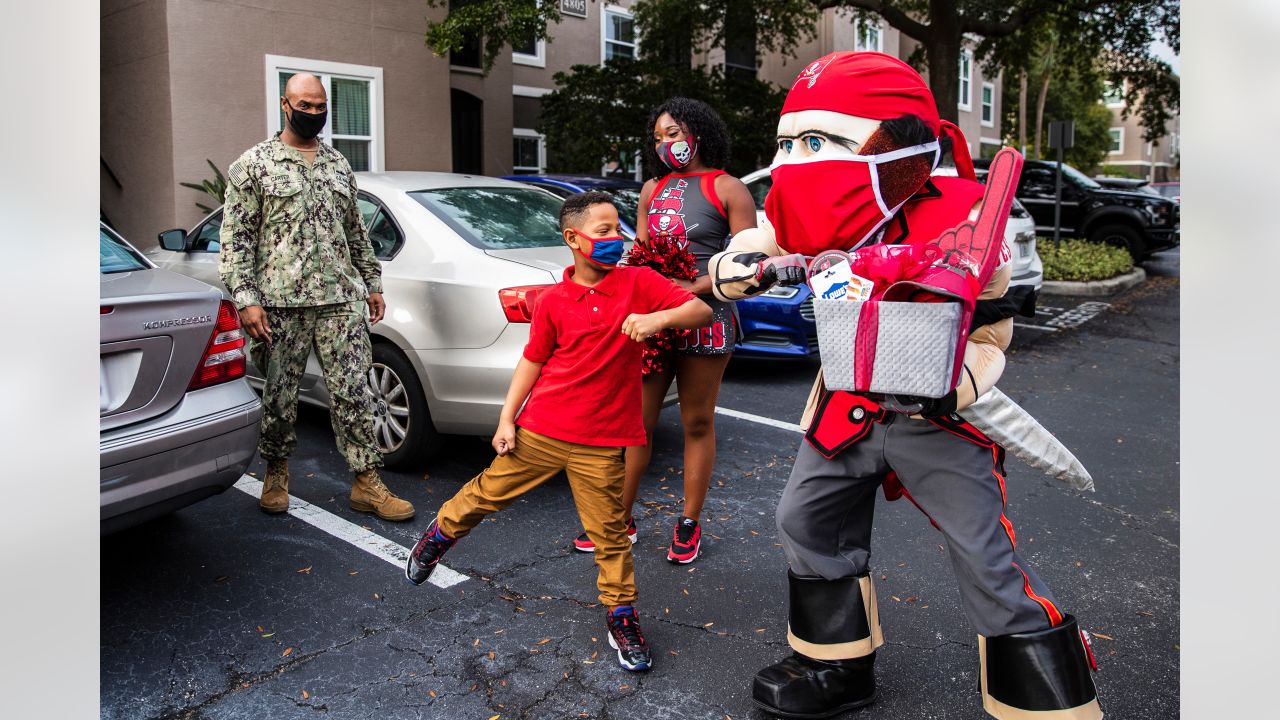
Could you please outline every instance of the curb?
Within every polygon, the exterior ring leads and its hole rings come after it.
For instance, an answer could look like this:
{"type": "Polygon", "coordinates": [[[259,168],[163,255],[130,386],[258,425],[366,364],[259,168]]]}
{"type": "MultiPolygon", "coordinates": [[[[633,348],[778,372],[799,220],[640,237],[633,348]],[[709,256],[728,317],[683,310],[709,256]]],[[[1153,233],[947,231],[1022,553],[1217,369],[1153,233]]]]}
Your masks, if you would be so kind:
{"type": "Polygon", "coordinates": [[[1146,273],[1142,268],[1136,267],[1130,272],[1107,280],[1085,282],[1063,281],[1044,281],[1040,293],[1044,295],[1086,296],[1109,296],[1130,288],[1143,282],[1146,278],[1146,273]]]}

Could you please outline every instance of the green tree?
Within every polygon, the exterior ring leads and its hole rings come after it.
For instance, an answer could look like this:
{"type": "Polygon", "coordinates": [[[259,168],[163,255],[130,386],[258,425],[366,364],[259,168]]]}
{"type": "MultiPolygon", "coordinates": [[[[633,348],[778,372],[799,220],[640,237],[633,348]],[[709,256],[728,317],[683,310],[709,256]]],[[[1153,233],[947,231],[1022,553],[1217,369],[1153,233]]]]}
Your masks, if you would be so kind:
{"type": "Polygon", "coordinates": [[[1052,33],[1057,37],[1052,47],[1055,57],[1079,60],[1107,57],[1107,77],[1118,85],[1125,81],[1127,106],[1138,109],[1148,140],[1163,135],[1166,122],[1178,108],[1179,88],[1166,63],[1152,56],[1150,48],[1154,40],[1163,39],[1176,53],[1180,46],[1180,0],[813,0],[819,8],[845,7],[862,16],[878,16],[920,45],[911,60],[928,69],[930,85],[943,118],[956,120],[960,53],[966,34],[981,38],[975,53],[990,75],[1002,69],[1017,73],[1028,69],[1046,50],[1046,35],[1052,33]]]}
{"type": "MultiPolygon", "coordinates": [[[[726,170],[739,176],[765,165],[773,155],[774,133],[785,90],[747,74],[727,73],[723,67],[709,67],[694,63],[694,49],[731,47],[754,57],[760,52],[785,52],[813,36],[819,12],[810,0],[711,0],[700,2],[673,2],[669,0],[642,0],[632,7],[641,41],[639,58],[613,58],[600,65],[578,65],[554,76],[557,89],[542,98],[539,130],[546,138],[550,171],[598,173],[606,160],[630,165],[635,155],[652,142],[645,126],[650,111],[671,96],[688,96],[709,103],[726,122],[731,140],[731,156],[726,170]]],[[[531,32],[552,41],[546,30],[559,19],[558,3],[529,0],[476,0],[465,5],[456,0],[429,0],[429,5],[451,7],[444,19],[428,23],[427,42],[441,56],[481,36],[486,70],[506,43],[527,42],[531,32]],[[534,17],[545,23],[531,30],[528,19],[534,17]]],[[[646,174],[657,174],[660,168],[645,167],[646,174]]]]}
{"type": "MultiPolygon", "coordinates": [[[[1180,0],[732,0],[638,0],[633,9],[644,37],[641,60],[664,63],[679,70],[688,67],[694,49],[741,41],[742,21],[732,21],[745,16],[757,50],[788,53],[799,41],[812,36],[819,10],[839,8],[858,17],[878,17],[919,44],[910,61],[928,71],[930,85],[943,118],[957,119],[960,53],[967,36],[979,38],[976,55],[991,75],[1003,69],[1018,75],[1044,54],[1046,35],[1055,34],[1054,57],[1076,63],[1104,58],[1106,79],[1125,88],[1126,112],[1138,112],[1148,140],[1160,137],[1179,104],[1179,84],[1166,63],[1151,55],[1153,41],[1162,40],[1177,53],[1180,47],[1180,0]]],[[[527,42],[531,36],[552,40],[547,30],[560,19],[557,2],[533,0],[427,0],[428,6],[450,8],[441,21],[428,21],[427,42],[438,55],[462,48],[469,41],[482,38],[486,69],[507,45],[527,42]]],[[[691,68],[709,76],[705,69],[691,68]]]]}
{"type": "Polygon", "coordinates": [[[1052,62],[1054,55],[1047,53],[1025,73],[1006,73],[1004,77],[1004,127],[1007,140],[1017,146],[1029,138],[1026,155],[1031,158],[1052,159],[1055,155],[1042,140],[1048,137],[1048,123],[1059,120],[1071,120],[1075,123],[1074,146],[1064,153],[1064,161],[1087,173],[1097,169],[1110,147],[1111,112],[1103,105],[1104,75],[1099,63],[1052,62]],[[1019,101],[1021,81],[1024,77],[1029,88],[1037,89],[1035,100],[1027,96],[1025,104],[1035,104],[1028,112],[1022,112],[1023,101],[1019,101]],[[1024,128],[1019,124],[1025,116],[1028,127],[1024,128]]]}

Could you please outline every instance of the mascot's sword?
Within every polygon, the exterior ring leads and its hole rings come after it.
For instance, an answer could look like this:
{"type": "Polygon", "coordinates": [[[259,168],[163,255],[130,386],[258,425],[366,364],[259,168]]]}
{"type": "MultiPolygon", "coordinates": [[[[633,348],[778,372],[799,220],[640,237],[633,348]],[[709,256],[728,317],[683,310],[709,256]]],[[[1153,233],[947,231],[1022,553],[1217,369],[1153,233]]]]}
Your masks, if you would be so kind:
{"type": "Polygon", "coordinates": [[[1095,490],[1092,477],[1076,457],[1032,416],[997,388],[993,387],[975,402],[957,413],[993,440],[1032,467],[1040,470],[1078,490],[1095,490]]]}

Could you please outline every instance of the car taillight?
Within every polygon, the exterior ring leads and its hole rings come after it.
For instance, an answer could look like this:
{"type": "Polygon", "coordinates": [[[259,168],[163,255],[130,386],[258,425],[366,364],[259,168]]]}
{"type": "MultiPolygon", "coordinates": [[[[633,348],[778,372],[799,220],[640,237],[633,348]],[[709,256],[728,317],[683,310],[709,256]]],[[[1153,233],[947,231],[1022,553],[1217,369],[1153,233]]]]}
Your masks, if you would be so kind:
{"type": "Polygon", "coordinates": [[[534,306],[537,296],[542,292],[552,287],[552,285],[535,285],[507,288],[499,290],[499,299],[508,321],[514,323],[530,323],[532,319],[534,306]]]}
{"type": "Polygon", "coordinates": [[[246,358],[244,349],[246,342],[234,304],[226,300],[221,300],[217,320],[208,344],[188,388],[189,391],[207,387],[242,377],[246,374],[246,358]]]}

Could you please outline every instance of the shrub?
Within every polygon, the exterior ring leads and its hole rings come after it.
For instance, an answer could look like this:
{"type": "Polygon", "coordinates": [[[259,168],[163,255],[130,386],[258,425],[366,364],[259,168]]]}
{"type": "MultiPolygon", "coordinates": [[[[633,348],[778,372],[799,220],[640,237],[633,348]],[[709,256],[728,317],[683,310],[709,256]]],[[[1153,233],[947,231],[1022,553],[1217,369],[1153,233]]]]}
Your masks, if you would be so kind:
{"type": "Polygon", "coordinates": [[[1107,279],[1129,272],[1133,266],[1132,258],[1125,249],[1103,244],[1090,242],[1080,239],[1063,239],[1060,248],[1055,250],[1052,238],[1037,238],[1037,250],[1043,262],[1044,279],[1048,281],[1089,281],[1107,279]]]}
{"type": "MultiPolygon", "coordinates": [[[[204,180],[199,183],[179,182],[179,186],[190,188],[206,194],[216,200],[219,206],[225,202],[225,194],[227,182],[220,170],[212,161],[207,159],[206,161],[214,173],[213,180],[204,180]]],[[[211,213],[215,209],[196,201],[197,207],[205,214],[211,213]]]]}

